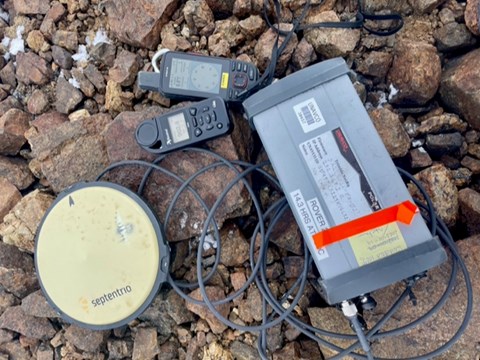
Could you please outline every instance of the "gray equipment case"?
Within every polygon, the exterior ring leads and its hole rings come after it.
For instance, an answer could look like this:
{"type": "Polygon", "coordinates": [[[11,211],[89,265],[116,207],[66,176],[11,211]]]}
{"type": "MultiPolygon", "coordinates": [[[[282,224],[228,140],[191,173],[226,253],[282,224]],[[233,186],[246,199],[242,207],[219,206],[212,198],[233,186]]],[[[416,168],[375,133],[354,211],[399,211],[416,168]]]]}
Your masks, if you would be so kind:
{"type": "Polygon", "coordinates": [[[349,69],[342,58],[336,58],[310,66],[274,83],[247,99],[243,104],[247,116],[256,129],[278,177],[294,215],[320,274],[319,282],[326,302],[333,304],[359,296],[430,269],[446,260],[446,254],[438,239],[431,234],[420,214],[416,214],[409,225],[398,222],[319,248],[314,243],[313,234],[394,206],[405,201],[413,201],[358,96],[348,76],[349,69]]]}

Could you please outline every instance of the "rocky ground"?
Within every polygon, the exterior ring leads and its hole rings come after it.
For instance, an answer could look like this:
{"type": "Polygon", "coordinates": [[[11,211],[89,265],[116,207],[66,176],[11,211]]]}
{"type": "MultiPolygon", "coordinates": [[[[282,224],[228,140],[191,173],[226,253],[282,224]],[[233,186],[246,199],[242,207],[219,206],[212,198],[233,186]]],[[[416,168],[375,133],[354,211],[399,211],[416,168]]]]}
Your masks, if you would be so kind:
{"type": "MultiPolygon", "coordinates": [[[[262,72],[267,67],[275,34],[262,17],[262,0],[159,0],[155,1],[115,0],[5,0],[0,15],[0,156],[0,359],[246,359],[257,359],[256,335],[227,329],[204,310],[186,303],[172,290],[165,286],[144,314],[124,328],[94,333],[63,322],[48,305],[39,289],[33,266],[34,238],[40,219],[57,194],[75,182],[94,179],[108,164],[125,159],[154,160],[137,146],[132,133],[138,123],[152,115],[164,113],[177,104],[155,93],[144,92],[135,84],[138,70],[152,70],[151,59],[157,48],[197,52],[254,62],[262,72]]],[[[480,0],[365,0],[366,12],[399,11],[405,18],[405,27],[394,36],[378,37],[361,30],[343,29],[310,29],[293,36],[276,66],[276,76],[281,77],[315,62],[338,56],[344,57],[356,73],[355,86],[394,161],[410,171],[425,185],[441,218],[449,225],[471,272],[476,296],[474,318],[460,342],[440,359],[478,359],[480,355],[480,301],[480,93],[480,0]]],[[[221,297],[242,286],[249,272],[248,253],[251,201],[240,184],[229,194],[216,215],[222,227],[222,257],[219,272],[208,288],[212,297],[221,297]]],[[[453,333],[465,308],[465,287],[460,280],[445,308],[424,325],[393,340],[387,340],[374,344],[375,353],[384,357],[410,357],[435,349],[453,333]]],[[[166,231],[175,255],[171,266],[174,277],[195,280],[193,251],[205,217],[200,207],[187,196],[181,198],[166,231]]],[[[303,263],[302,240],[291,216],[286,214],[273,238],[275,243],[268,253],[268,272],[273,286],[281,292],[298,275],[303,263]]],[[[302,335],[286,323],[269,331],[268,346],[275,359],[319,359],[333,354],[302,335]]],[[[209,142],[208,147],[230,160],[239,159],[255,162],[266,157],[240,113],[234,113],[235,129],[230,136],[209,142]]],[[[449,264],[434,270],[416,286],[417,306],[406,303],[388,326],[397,326],[426,311],[445,287],[449,264]]],[[[326,307],[309,284],[296,314],[316,326],[339,331],[351,331],[339,311],[326,307]]],[[[351,19],[357,10],[355,1],[341,0],[314,1],[305,23],[351,19]]],[[[233,320],[247,325],[261,321],[259,291],[252,286],[242,298],[222,309],[233,320]]],[[[216,169],[197,179],[195,186],[210,205],[234,175],[225,169],[216,169]]],[[[144,194],[161,218],[177,185],[160,176],[154,176],[144,194]]],[[[162,165],[184,177],[213,160],[198,154],[171,154],[162,165]]],[[[401,287],[397,284],[376,293],[380,306],[365,318],[369,323],[383,314],[401,287]]],[[[107,179],[135,188],[143,174],[136,168],[111,172],[107,179]]],[[[281,0],[284,29],[301,11],[306,0],[281,0]]],[[[262,200],[267,203],[277,195],[267,187],[261,189],[262,200]]],[[[214,253],[206,253],[206,263],[214,253]]]]}

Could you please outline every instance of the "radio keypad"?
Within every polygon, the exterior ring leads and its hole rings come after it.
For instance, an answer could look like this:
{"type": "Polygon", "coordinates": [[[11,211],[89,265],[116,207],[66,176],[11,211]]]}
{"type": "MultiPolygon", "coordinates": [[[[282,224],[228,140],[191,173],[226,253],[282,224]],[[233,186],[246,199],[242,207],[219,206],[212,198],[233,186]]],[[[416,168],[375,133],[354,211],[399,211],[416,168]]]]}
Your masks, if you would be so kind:
{"type": "MultiPolygon", "coordinates": [[[[207,106],[203,106],[202,108],[198,108],[194,107],[189,108],[190,122],[194,129],[193,133],[195,137],[200,137],[205,132],[211,131],[215,126],[219,129],[222,129],[224,125],[222,123],[216,123],[217,120],[217,115],[215,111],[211,107],[207,106]],[[192,114],[198,115],[193,117],[192,114]],[[216,124],[213,124],[214,121],[216,124]]],[[[213,108],[216,106],[214,104],[213,108]]]]}

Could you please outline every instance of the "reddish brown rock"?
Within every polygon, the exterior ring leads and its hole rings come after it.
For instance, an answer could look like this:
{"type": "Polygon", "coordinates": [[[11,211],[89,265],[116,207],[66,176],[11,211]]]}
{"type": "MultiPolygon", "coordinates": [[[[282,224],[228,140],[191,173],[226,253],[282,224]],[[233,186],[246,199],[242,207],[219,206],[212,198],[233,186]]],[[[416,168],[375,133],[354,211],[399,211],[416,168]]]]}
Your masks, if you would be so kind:
{"type": "Polygon", "coordinates": [[[43,216],[48,208],[54,200],[51,195],[36,190],[26,195],[5,217],[3,222],[0,226],[0,233],[5,243],[14,245],[23,250],[34,253],[34,238],[38,226],[43,216]]]}
{"type": "Polygon", "coordinates": [[[88,80],[93,84],[98,91],[99,92],[103,94],[105,91],[106,87],[105,80],[102,73],[92,64],[88,64],[88,65],[83,71],[88,80]]]}
{"type": "Polygon", "coordinates": [[[261,16],[257,15],[253,15],[243,20],[239,21],[239,28],[248,39],[253,39],[259,37],[264,31],[266,26],[265,22],[261,16]]]}
{"type": "MultiPolygon", "coordinates": [[[[356,29],[315,28],[305,30],[305,38],[315,49],[319,54],[326,58],[331,58],[341,56],[346,56],[355,49],[360,39],[360,30],[356,29]]],[[[340,20],[337,14],[333,11],[326,11],[311,15],[306,17],[306,23],[309,24],[321,22],[339,22],[340,20]]]]}
{"type": "Polygon", "coordinates": [[[467,5],[465,11],[465,22],[470,31],[475,35],[480,36],[480,25],[479,27],[480,19],[480,0],[467,0],[467,5]]]}
{"type": "Polygon", "coordinates": [[[441,67],[440,58],[435,47],[424,42],[404,41],[399,41],[396,46],[393,63],[387,77],[388,83],[394,87],[397,91],[395,95],[391,94],[390,101],[397,104],[406,104],[423,105],[433,98],[437,90],[440,83],[441,73],[441,67]]]}
{"type": "Polygon", "coordinates": [[[237,226],[233,225],[229,225],[222,229],[220,234],[222,249],[220,256],[220,262],[226,266],[242,266],[249,258],[249,250],[250,246],[243,235],[240,231],[237,226]]]}
{"type": "Polygon", "coordinates": [[[34,178],[28,167],[28,165],[26,161],[20,158],[5,157],[0,155],[0,176],[5,178],[14,185],[20,190],[23,190],[27,188],[34,182],[34,178]]]}
{"type": "Polygon", "coordinates": [[[52,338],[55,335],[56,331],[47,319],[33,317],[25,314],[20,306],[16,306],[7,309],[0,318],[0,328],[11,330],[30,338],[47,340],[52,338]]]}
{"type": "Polygon", "coordinates": [[[417,148],[410,151],[410,161],[411,167],[415,169],[418,168],[424,168],[428,166],[432,165],[432,160],[430,156],[427,152],[423,147],[419,147],[421,148],[417,148]]]}
{"type": "MultiPolygon", "coordinates": [[[[220,334],[227,329],[227,326],[218,320],[207,307],[187,302],[187,308],[191,311],[199,316],[203,319],[207,321],[213,333],[220,334]]],[[[211,301],[222,300],[225,296],[224,292],[220,287],[207,286],[206,291],[208,297],[211,301]]],[[[230,304],[226,303],[218,306],[216,308],[220,313],[223,316],[227,318],[229,314],[230,310],[230,304]]],[[[189,294],[193,299],[201,300],[202,298],[200,291],[197,289],[189,294]]]]}
{"type": "Polygon", "coordinates": [[[280,218],[276,225],[272,230],[270,241],[278,246],[287,250],[288,251],[298,255],[303,255],[304,244],[303,243],[303,238],[296,222],[291,211],[286,211],[280,218]]]}
{"type": "Polygon", "coordinates": [[[56,192],[60,191],[78,181],[92,181],[105,168],[108,162],[104,140],[100,133],[111,120],[109,114],[98,114],[93,116],[69,122],[65,122],[49,131],[41,132],[33,127],[25,134],[31,146],[33,155],[40,163],[41,171],[56,192]]]}
{"type": "MultiPolygon", "coordinates": [[[[272,49],[274,45],[277,34],[273,29],[269,29],[261,35],[255,47],[255,57],[257,61],[257,66],[261,72],[265,71],[270,62],[272,54],[272,49]]],[[[278,58],[275,70],[275,75],[278,76],[282,75],[285,71],[287,66],[298,43],[298,38],[295,33],[290,39],[283,53],[278,58]]],[[[291,30],[292,26],[291,24],[282,23],[279,28],[283,31],[287,31],[291,30]]],[[[285,39],[284,35],[279,37],[278,46],[282,45],[285,39]]]]}
{"type": "Polygon", "coordinates": [[[71,31],[57,30],[54,34],[52,40],[53,44],[58,46],[69,50],[74,52],[77,51],[78,47],[78,34],[75,32],[71,31]]]}
{"type": "Polygon", "coordinates": [[[303,37],[298,44],[292,57],[292,63],[298,70],[306,67],[317,60],[317,56],[314,49],[312,45],[305,40],[303,37]]]}
{"type": "Polygon", "coordinates": [[[387,52],[374,51],[368,52],[365,56],[365,58],[360,61],[358,66],[357,71],[363,74],[374,77],[382,79],[386,76],[389,70],[393,60],[393,55],[387,52]]]}
{"type": "Polygon", "coordinates": [[[141,59],[138,55],[125,50],[122,50],[117,56],[115,60],[114,65],[109,71],[109,79],[123,86],[130,86],[135,82],[136,78],[140,65],[141,59]]]}
{"type": "Polygon", "coordinates": [[[140,328],[136,334],[134,343],[132,359],[135,360],[153,359],[159,353],[159,349],[157,337],[157,332],[155,328],[140,328]]]}
{"type": "Polygon", "coordinates": [[[36,89],[28,99],[27,104],[27,108],[30,113],[34,115],[38,115],[43,113],[48,109],[50,102],[48,97],[46,93],[40,89],[36,89]]]}
{"type": "Polygon", "coordinates": [[[459,191],[459,200],[461,220],[466,226],[468,230],[469,234],[473,235],[480,234],[480,193],[474,190],[466,188],[459,191]]]}
{"type": "Polygon", "coordinates": [[[15,74],[15,66],[13,61],[9,61],[8,64],[3,67],[0,71],[0,80],[1,78],[3,84],[7,84],[14,88],[17,86],[17,80],[15,74]]]}
{"type": "Polygon", "coordinates": [[[94,331],[82,328],[75,325],[70,325],[65,332],[65,338],[77,348],[84,351],[91,352],[97,352],[103,347],[110,332],[111,331],[94,331]]]}
{"type": "Polygon", "coordinates": [[[421,120],[421,124],[416,129],[416,135],[434,134],[446,132],[457,131],[462,133],[466,131],[468,124],[460,119],[457,114],[451,114],[446,113],[436,116],[432,116],[421,120]]]}
{"type": "Polygon", "coordinates": [[[50,4],[49,0],[13,0],[13,4],[15,11],[19,14],[27,14],[29,15],[46,14],[50,8],[50,4]]]}
{"type": "Polygon", "coordinates": [[[29,295],[22,300],[21,307],[25,314],[36,317],[45,318],[54,318],[59,317],[58,313],[49,305],[42,291],[38,291],[34,292],[29,295]]]}
{"type": "Polygon", "coordinates": [[[95,90],[94,85],[88,80],[83,71],[78,68],[76,68],[72,70],[72,75],[78,85],[80,90],[82,91],[84,95],[88,97],[92,97],[96,94],[95,90]]]}
{"type": "Polygon", "coordinates": [[[5,155],[16,155],[26,142],[24,134],[30,127],[29,122],[31,119],[30,115],[18,109],[11,109],[4,114],[0,119],[0,154],[5,155]]]}
{"type": "Polygon", "coordinates": [[[404,156],[407,154],[410,147],[410,139],[402,125],[399,115],[385,108],[379,108],[369,111],[369,114],[377,131],[381,138],[391,157],[395,158],[404,156]]]}
{"type": "Polygon", "coordinates": [[[70,113],[83,99],[83,95],[82,92],[69,83],[65,78],[59,77],[57,82],[56,91],[56,98],[55,107],[58,112],[66,114],[70,113]]]}
{"type": "Polygon", "coordinates": [[[21,200],[22,196],[16,187],[9,181],[5,177],[0,177],[0,223],[2,222],[5,215],[21,200]]]}
{"type": "Polygon", "coordinates": [[[50,112],[37,117],[31,123],[38,131],[40,133],[46,133],[49,131],[54,129],[62,124],[67,121],[68,121],[68,117],[64,114],[57,112],[50,112]]]}
{"type": "Polygon", "coordinates": [[[106,11],[110,28],[114,35],[121,41],[131,45],[139,47],[154,48],[158,45],[159,41],[160,30],[168,21],[173,12],[178,8],[178,0],[161,0],[154,3],[146,3],[133,0],[109,0],[102,3],[106,11]]]}
{"type": "Polygon", "coordinates": [[[32,52],[25,53],[19,52],[16,57],[17,65],[16,78],[21,82],[27,85],[43,85],[49,82],[53,74],[51,69],[45,60],[32,52]]]}
{"type": "Polygon", "coordinates": [[[480,112],[480,48],[465,55],[448,65],[442,75],[440,89],[440,95],[443,102],[450,108],[460,115],[475,129],[480,129],[480,118],[478,115],[480,112]]]}
{"type": "Polygon", "coordinates": [[[480,174],[480,160],[473,158],[469,156],[466,156],[462,159],[461,164],[461,165],[470,170],[474,176],[480,174]]]}
{"type": "Polygon", "coordinates": [[[183,9],[183,14],[185,18],[185,21],[192,34],[209,35],[213,32],[214,28],[214,16],[212,11],[205,0],[197,1],[191,0],[186,2],[185,6],[183,9]]]}
{"type": "Polygon", "coordinates": [[[18,100],[14,97],[12,96],[10,96],[8,97],[0,103],[0,116],[2,116],[9,110],[14,108],[19,109],[23,108],[22,107],[22,106],[18,100]]]}
{"type": "MultiPolygon", "coordinates": [[[[436,164],[424,170],[415,175],[415,176],[422,184],[432,200],[435,209],[438,215],[447,225],[452,226],[456,221],[458,214],[458,192],[450,172],[443,164],[436,164]]],[[[418,194],[418,190],[414,190],[414,195],[418,194]]]]}
{"type": "Polygon", "coordinates": [[[0,242],[0,285],[9,292],[19,298],[22,298],[31,293],[39,288],[39,284],[34,272],[34,267],[33,260],[31,256],[21,251],[14,246],[0,242]]]}

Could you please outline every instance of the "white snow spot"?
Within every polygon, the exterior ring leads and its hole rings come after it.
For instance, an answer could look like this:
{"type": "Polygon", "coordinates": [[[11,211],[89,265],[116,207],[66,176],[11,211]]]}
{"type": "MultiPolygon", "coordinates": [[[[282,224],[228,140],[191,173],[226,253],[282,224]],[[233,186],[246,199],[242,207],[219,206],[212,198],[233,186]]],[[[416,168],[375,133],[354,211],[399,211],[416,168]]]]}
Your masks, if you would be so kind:
{"type": "Polygon", "coordinates": [[[6,49],[9,46],[11,39],[8,37],[4,37],[1,42],[1,43],[6,49]]]}
{"type": "Polygon", "coordinates": [[[209,234],[205,236],[205,237],[203,245],[203,250],[206,251],[212,248],[212,247],[216,249],[218,245],[217,242],[214,237],[210,234],[209,234]]]}
{"type": "Polygon", "coordinates": [[[366,110],[368,111],[374,108],[373,104],[370,102],[366,102],[365,105],[366,110]]]}
{"type": "Polygon", "coordinates": [[[77,53],[72,56],[72,59],[75,61],[80,62],[84,62],[88,61],[89,57],[86,46],[84,45],[79,45],[79,47],[77,53]]]}
{"type": "Polygon", "coordinates": [[[96,45],[100,43],[111,43],[111,41],[108,37],[106,31],[102,28],[100,28],[95,34],[94,36],[90,34],[86,36],[85,41],[88,47],[91,47],[96,45]]]}
{"type": "Polygon", "coordinates": [[[389,101],[393,99],[393,97],[400,91],[394,87],[393,84],[390,84],[389,90],[390,90],[388,98],[389,101]]]}
{"type": "Polygon", "coordinates": [[[1,8],[0,9],[0,18],[4,20],[7,24],[8,23],[10,18],[8,13],[6,12],[1,8]]]}
{"type": "Polygon", "coordinates": [[[22,35],[25,29],[26,28],[22,25],[21,25],[17,27],[16,32],[17,37],[16,38],[11,40],[9,47],[9,52],[13,55],[17,55],[18,52],[24,52],[24,42],[22,38],[22,35]]]}
{"type": "Polygon", "coordinates": [[[182,214],[179,220],[180,220],[180,225],[181,229],[183,229],[187,226],[186,225],[188,218],[188,214],[186,212],[182,212],[182,214]]]}
{"type": "Polygon", "coordinates": [[[385,93],[381,92],[380,95],[379,101],[377,107],[377,109],[383,108],[383,105],[387,103],[388,103],[387,98],[385,93]]]}
{"type": "Polygon", "coordinates": [[[422,153],[427,153],[425,149],[423,147],[419,147],[418,150],[422,153]]]}
{"type": "Polygon", "coordinates": [[[412,147],[416,148],[422,146],[423,144],[423,140],[415,139],[417,140],[413,140],[412,143],[412,147]]]}
{"type": "Polygon", "coordinates": [[[111,43],[110,39],[109,39],[105,29],[101,28],[96,32],[96,33],[92,43],[93,47],[94,46],[100,43],[111,43]]]}
{"type": "Polygon", "coordinates": [[[197,222],[196,221],[193,225],[193,229],[197,230],[198,229],[200,224],[197,222]]]}
{"type": "Polygon", "coordinates": [[[80,84],[76,78],[72,76],[73,77],[68,80],[68,81],[72,86],[78,89],[80,89],[80,84]]]}
{"type": "Polygon", "coordinates": [[[17,55],[19,51],[20,52],[24,52],[25,50],[24,45],[24,41],[22,37],[22,35],[24,32],[25,28],[23,25],[19,25],[16,30],[16,33],[17,37],[13,39],[7,38],[9,37],[4,37],[1,42],[4,47],[8,48],[8,52],[4,55],[5,60],[9,60],[12,54],[13,55],[17,55]]]}

